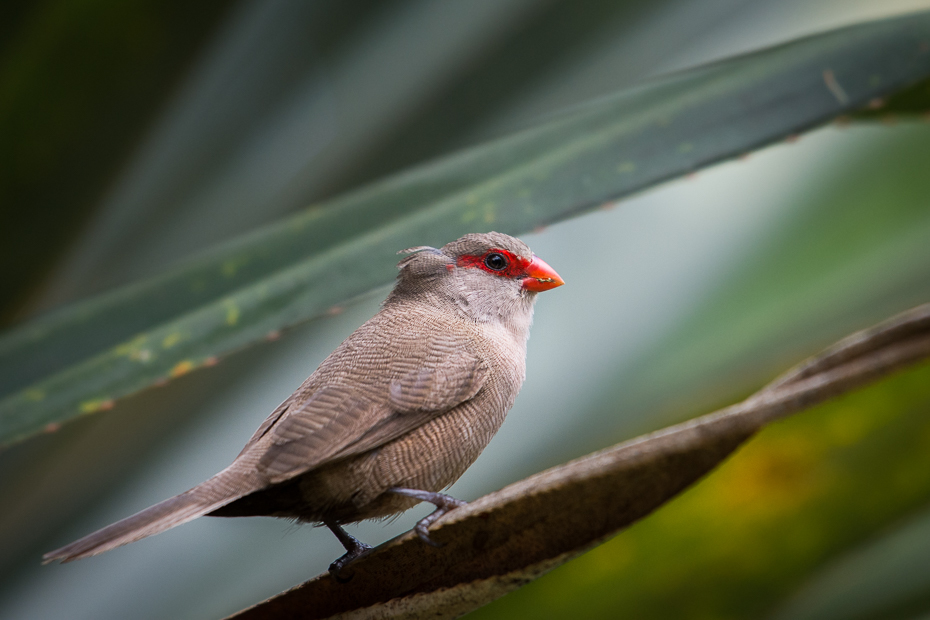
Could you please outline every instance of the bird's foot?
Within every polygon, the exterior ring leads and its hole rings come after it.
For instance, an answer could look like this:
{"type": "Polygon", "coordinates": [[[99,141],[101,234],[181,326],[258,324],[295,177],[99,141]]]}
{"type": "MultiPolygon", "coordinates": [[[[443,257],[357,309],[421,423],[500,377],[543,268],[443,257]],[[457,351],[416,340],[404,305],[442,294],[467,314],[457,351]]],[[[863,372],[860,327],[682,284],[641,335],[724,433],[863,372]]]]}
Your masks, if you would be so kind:
{"type": "Polygon", "coordinates": [[[343,528],[334,523],[324,523],[334,534],[347,551],[344,555],[335,560],[329,567],[329,572],[336,581],[340,583],[345,583],[351,580],[354,575],[352,574],[346,575],[342,573],[346,565],[368,553],[373,547],[360,541],[346,532],[343,528]]]}
{"type": "Polygon", "coordinates": [[[331,563],[329,567],[329,571],[332,577],[339,583],[347,583],[354,577],[354,573],[346,574],[342,573],[345,566],[370,551],[372,547],[361,542],[359,548],[348,552],[331,563]]]}
{"type": "Polygon", "coordinates": [[[434,522],[453,509],[466,505],[468,503],[445,494],[398,487],[390,488],[390,492],[433,503],[437,509],[418,522],[414,529],[420,539],[424,542],[434,547],[441,547],[442,543],[432,540],[429,535],[429,528],[434,522]]]}

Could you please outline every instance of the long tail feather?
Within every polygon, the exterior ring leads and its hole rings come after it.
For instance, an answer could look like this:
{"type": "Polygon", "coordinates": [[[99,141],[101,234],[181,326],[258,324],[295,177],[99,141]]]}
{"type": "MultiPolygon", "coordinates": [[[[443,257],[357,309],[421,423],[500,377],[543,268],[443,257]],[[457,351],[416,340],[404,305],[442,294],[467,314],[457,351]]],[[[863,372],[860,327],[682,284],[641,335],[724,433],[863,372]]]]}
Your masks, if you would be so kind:
{"type": "Polygon", "coordinates": [[[164,531],[197,518],[252,492],[256,487],[245,484],[241,477],[228,469],[186,492],[161,502],[43,556],[43,564],[58,560],[64,563],[92,556],[164,531]]]}

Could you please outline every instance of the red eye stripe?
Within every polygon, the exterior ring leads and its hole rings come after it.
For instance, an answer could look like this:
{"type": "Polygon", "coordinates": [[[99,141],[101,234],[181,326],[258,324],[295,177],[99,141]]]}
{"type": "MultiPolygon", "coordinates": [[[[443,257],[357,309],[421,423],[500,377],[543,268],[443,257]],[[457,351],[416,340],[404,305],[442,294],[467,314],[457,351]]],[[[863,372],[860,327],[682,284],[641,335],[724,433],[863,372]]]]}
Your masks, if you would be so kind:
{"type": "Polygon", "coordinates": [[[513,278],[524,277],[527,275],[526,271],[531,261],[505,250],[499,249],[492,249],[480,255],[466,255],[460,256],[457,260],[457,266],[464,268],[479,268],[487,272],[500,276],[513,278]],[[485,259],[491,254],[496,254],[504,256],[507,260],[507,266],[502,270],[494,270],[489,268],[485,263],[485,259]]]}

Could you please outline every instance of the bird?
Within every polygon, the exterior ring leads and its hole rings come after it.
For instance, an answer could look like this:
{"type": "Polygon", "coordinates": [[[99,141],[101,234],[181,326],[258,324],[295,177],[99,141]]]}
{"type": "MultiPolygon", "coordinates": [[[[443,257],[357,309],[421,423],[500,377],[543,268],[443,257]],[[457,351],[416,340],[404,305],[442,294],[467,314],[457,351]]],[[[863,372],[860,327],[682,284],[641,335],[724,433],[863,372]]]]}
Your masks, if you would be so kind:
{"type": "Polygon", "coordinates": [[[201,516],[227,517],[274,516],[330,528],[347,552],[330,565],[330,571],[338,580],[344,567],[372,549],[345,531],[342,525],[397,515],[423,501],[435,504],[435,510],[416,524],[415,531],[425,543],[434,544],[427,530],[438,518],[465,503],[441,492],[458,479],[477,458],[498,430],[524,382],[526,350],[537,293],[563,285],[561,277],[522,241],[502,233],[468,234],[439,248],[420,246],[402,250],[396,282],[377,313],[340,344],[300,386],[265,419],[230,465],[203,483],[43,556],[44,562],[68,562],[98,554],[167,530],[201,516]]]}

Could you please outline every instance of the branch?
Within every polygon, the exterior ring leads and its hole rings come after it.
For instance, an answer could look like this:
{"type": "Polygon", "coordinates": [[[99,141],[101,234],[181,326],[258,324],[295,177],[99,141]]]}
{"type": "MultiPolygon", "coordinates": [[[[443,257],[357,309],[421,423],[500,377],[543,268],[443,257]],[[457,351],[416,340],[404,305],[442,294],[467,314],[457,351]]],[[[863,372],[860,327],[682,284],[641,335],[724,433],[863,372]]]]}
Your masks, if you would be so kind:
{"type": "Polygon", "coordinates": [[[385,543],[346,569],[354,574],[349,583],[338,583],[326,573],[232,616],[239,620],[295,618],[320,619],[334,616],[360,618],[387,617],[424,618],[456,617],[500,597],[608,539],[619,530],[644,517],[706,474],[766,424],[878,379],[898,369],[930,357],[930,304],[924,304],[867,330],[856,333],[800,365],[744,401],[718,411],[612,447],[540,473],[496,491],[450,513],[431,528],[431,538],[445,544],[440,548],[427,547],[411,531],[385,543]]]}

